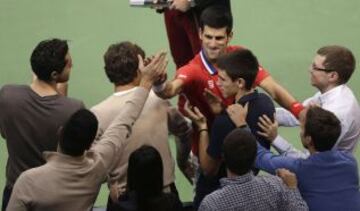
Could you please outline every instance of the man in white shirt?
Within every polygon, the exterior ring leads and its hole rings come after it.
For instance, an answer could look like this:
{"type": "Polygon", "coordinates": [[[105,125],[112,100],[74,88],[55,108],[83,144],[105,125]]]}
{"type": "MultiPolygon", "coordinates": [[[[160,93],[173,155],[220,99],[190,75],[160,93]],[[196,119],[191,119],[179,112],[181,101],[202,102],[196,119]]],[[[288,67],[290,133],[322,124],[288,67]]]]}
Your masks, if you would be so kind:
{"type": "MultiPolygon", "coordinates": [[[[303,105],[306,106],[313,104],[319,105],[321,107],[334,113],[341,122],[341,134],[334,147],[343,151],[353,152],[360,136],[360,109],[358,101],[351,90],[346,84],[350,78],[355,69],[355,59],[351,51],[343,46],[325,46],[319,49],[310,68],[311,84],[319,90],[314,96],[304,101],[303,105]]],[[[310,154],[306,151],[302,152],[297,150],[285,140],[279,136],[271,143],[275,149],[281,153],[286,153],[288,156],[305,158],[310,154]]],[[[289,112],[282,108],[276,108],[276,118],[280,126],[298,126],[299,124],[298,120],[289,112]]]]}

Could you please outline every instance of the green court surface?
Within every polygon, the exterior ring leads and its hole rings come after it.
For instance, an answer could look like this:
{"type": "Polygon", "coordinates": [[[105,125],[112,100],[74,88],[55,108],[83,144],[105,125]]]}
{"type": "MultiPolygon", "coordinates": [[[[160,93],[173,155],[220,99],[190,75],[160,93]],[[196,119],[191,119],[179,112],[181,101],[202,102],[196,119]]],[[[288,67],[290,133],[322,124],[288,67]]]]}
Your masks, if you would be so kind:
{"type": "MultiPolygon", "coordinates": [[[[35,45],[41,40],[56,37],[70,40],[70,47],[74,65],[69,88],[69,96],[81,99],[90,107],[103,99],[112,92],[112,87],[104,74],[102,56],[109,45],[113,43],[128,40],[137,43],[145,49],[149,55],[160,49],[168,49],[167,41],[162,16],[149,9],[143,8],[130,8],[127,0],[79,0],[75,1],[67,0],[58,1],[42,0],[31,1],[21,0],[0,0],[0,86],[9,83],[29,83],[31,79],[29,57],[35,45]]],[[[232,0],[232,7],[234,18],[234,37],[231,43],[243,45],[251,49],[258,57],[263,66],[298,99],[302,100],[314,94],[316,90],[310,86],[308,68],[317,49],[323,45],[332,44],[339,44],[349,47],[360,61],[360,1],[356,0],[341,1],[337,0],[308,0],[296,1],[274,0],[232,0]]],[[[191,187],[178,171],[176,183],[183,200],[188,201],[192,199],[193,192],[191,187]]],[[[0,140],[0,189],[2,190],[5,179],[5,167],[7,155],[5,142],[0,140]]],[[[281,133],[299,147],[298,129],[281,129],[281,133]]],[[[358,69],[349,83],[358,98],[360,97],[360,74],[358,69]]],[[[107,198],[107,190],[104,185],[95,205],[105,206],[107,198]]],[[[168,71],[172,76],[175,70],[173,63],[170,63],[168,71]]],[[[355,156],[360,159],[359,149],[355,156]]]]}

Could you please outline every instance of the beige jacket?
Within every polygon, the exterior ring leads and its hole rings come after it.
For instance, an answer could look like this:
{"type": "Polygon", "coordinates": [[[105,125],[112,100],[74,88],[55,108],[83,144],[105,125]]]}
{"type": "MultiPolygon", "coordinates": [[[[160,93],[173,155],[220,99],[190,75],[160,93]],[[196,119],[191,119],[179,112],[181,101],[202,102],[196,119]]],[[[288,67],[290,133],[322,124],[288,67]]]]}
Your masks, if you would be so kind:
{"type": "MultiPolygon", "coordinates": [[[[116,181],[120,187],[126,186],[126,181],[128,162],[129,157],[131,153],[143,145],[148,145],[152,146],[158,150],[162,158],[164,169],[164,187],[174,182],[175,182],[175,163],[171,153],[168,140],[169,139],[168,132],[169,134],[168,122],[171,128],[177,128],[173,125],[179,124],[179,118],[173,118],[172,114],[168,120],[168,112],[170,108],[170,104],[169,102],[158,97],[152,92],[151,92],[139,117],[134,124],[132,134],[129,139],[129,143],[125,148],[119,160],[117,161],[115,169],[111,173],[109,183],[112,184],[116,181]]],[[[91,109],[95,114],[99,121],[99,127],[97,139],[101,139],[100,138],[113,119],[115,114],[119,112],[126,101],[130,98],[132,94],[137,88],[134,88],[129,90],[115,93],[91,109]]]]}

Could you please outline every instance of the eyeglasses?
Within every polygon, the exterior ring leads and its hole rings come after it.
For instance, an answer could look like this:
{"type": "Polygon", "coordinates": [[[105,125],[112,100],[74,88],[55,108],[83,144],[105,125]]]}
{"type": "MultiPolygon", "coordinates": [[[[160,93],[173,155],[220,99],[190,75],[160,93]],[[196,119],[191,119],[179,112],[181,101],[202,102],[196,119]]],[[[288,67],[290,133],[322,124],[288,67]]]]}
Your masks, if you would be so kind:
{"type": "Polygon", "coordinates": [[[318,67],[313,63],[311,66],[311,70],[320,71],[327,72],[331,72],[334,70],[323,68],[318,67]]]}

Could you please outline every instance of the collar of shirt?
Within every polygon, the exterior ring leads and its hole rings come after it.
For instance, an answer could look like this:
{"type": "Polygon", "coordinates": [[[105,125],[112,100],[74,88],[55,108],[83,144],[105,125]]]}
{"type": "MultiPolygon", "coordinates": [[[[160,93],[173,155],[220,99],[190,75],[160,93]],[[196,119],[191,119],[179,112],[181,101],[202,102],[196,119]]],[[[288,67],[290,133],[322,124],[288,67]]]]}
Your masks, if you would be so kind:
{"type": "Polygon", "coordinates": [[[206,68],[210,75],[215,75],[217,74],[217,70],[214,65],[211,64],[209,60],[208,62],[208,59],[207,59],[203,49],[200,52],[200,57],[203,64],[205,68],[206,68]]]}
{"type": "Polygon", "coordinates": [[[86,155],[86,154],[90,153],[91,155],[92,153],[88,151],[84,155],[76,157],[57,152],[44,151],[46,152],[43,152],[43,156],[47,162],[60,163],[61,163],[61,166],[66,167],[70,167],[75,165],[75,167],[83,164],[87,162],[86,155]]]}
{"type": "Polygon", "coordinates": [[[138,88],[139,87],[134,87],[132,88],[127,90],[121,91],[119,91],[112,94],[115,96],[121,96],[129,93],[132,92],[138,88]]]}
{"type": "Polygon", "coordinates": [[[237,101],[237,103],[243,105],[243,106],[248,102],[252,100],[257,98],[259,94],[257,90],[254,90],[253,92],[243,96],[237,101]]]}
{"type": "Polygon", "coordinates": [[[333,101],[335,100],[335,101],[339,100],[339,98],[342,94],[344,90],[346,87],[346,85],[339,85],[328,91],[322,94],[320,92],[318,93],[317,102],[314,102],[320,104],[320,106],[324,106],[323,105],[333,101]]]}
{"type": "Polygon", "coordinates": [[[224,178],[220,179],[221,187],[222,187],[233,184],[240,184],[248,182],[254,179],[255,176],[254,175],[252,172],[252,171],[249,172],[243,175],[232,178],[224,178]]]}

